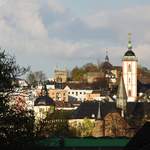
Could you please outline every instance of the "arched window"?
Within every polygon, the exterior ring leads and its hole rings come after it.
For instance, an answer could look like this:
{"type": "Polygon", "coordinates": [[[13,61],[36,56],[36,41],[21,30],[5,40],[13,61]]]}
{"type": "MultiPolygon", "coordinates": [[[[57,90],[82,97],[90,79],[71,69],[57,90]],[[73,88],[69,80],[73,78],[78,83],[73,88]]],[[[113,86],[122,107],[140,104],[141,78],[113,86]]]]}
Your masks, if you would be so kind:
{"type": "Polygon", "coordinates": [[[131,81],[130,77],[128,81],[129,81],[129,85],[131,81]]]}
{"type": "Polygon", "coordinates": [[[131,90],[128,90],[128,96],[131,96],[131,90]]]}
{"type": "Polygon", "coordinates": [[[129,64],[128,67],[128,72],[131,72],[131,64],[129,64]]]}

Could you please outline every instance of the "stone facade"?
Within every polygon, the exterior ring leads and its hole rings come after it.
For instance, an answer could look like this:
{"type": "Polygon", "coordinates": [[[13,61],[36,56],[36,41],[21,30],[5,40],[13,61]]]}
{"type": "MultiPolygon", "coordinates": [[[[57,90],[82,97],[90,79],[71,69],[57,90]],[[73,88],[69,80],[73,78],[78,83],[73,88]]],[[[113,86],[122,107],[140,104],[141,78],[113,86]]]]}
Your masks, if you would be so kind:
{"type": "MultiPolygon", "coordinates": [[[[94,125],[92,129],[91,136],[96,137],[102,137],[107,136],[114,137],[121,136],[132,137],[134,134],[134,132],[130,130],[130,127],[124,118],[122,118],[120,114],[116,112],[112,113],[108,113],[104,118],[105,119],[98,119],[100,120],[94,119],[89,119],[90,121],[94,123],[94,125]]],[[[72,119],[70,120],[69,121],[69,126],[75,129],[75,130],[79,130],[79,126],[83,123],[84,119],[72,119]]],[[[79,134],[78,136],[80,136],[79,134]]]]}
{"type": "Polygon", "coordinates": [[[92,136],[97,137],[101,137],[105,136],[104,123],[104,121],[102,120],[96,120],[95,122],[95,126],[92,132],[92,136]]]}
{"type": "Polygon", "coordinates": [[[59,83],[66,83],[67,81],[67,79],[68,75],[67,70],[55,70],[54,73],[54,80],[59,83]]]}
{"type": "Polygon", "coordinates": [[[115,113],[110,113],[106,115],[104,119],[104,122],[105,126],[104,124],[105,130],[105,136],[114,136],[112,137],[119,136],[129,136],[128,131],[130,127],[127,122],[126,122],[124,118],[121,117],[119,113],[113,112],[115,113]]]}
{"type": "Polygon", "coordinates": [[[60,89],[49,89],[48,91],[49,97],[51,97],[54,101],[58,100],[59,101],[63,101],[67,102],[68,100],[68,92],[66,90],[60,89]]]}

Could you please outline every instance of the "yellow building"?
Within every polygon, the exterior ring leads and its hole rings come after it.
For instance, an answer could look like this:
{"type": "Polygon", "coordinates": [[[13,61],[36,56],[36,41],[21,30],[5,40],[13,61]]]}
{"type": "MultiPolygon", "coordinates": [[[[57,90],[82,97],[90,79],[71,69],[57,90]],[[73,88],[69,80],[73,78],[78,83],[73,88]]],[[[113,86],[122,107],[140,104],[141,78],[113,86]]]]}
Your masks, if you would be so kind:
{"type": "Polygon", "coordinates": [[[101,97],[100,91],[94,91],[91,93],[87,93],[85,97],[85,98],[87,101],[100,100],[100,95],[101,97]]]}
{"type": "Polygon", "coordinates": [[[58,100],[59,101],[63,101],[67,102],[68,100],[68,92],[66,90],[60,89],[49,89],[48,91],[49,97],[51,97],[54,101],[58,100]]]}

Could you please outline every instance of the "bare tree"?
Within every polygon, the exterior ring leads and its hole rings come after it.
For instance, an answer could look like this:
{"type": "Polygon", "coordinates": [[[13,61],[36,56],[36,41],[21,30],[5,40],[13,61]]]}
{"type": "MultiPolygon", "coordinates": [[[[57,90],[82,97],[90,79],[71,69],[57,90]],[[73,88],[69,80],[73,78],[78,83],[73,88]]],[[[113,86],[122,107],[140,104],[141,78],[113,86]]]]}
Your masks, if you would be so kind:
{"type": "Polygon", "coordinates": [[[33,86],[35,86],[41,83],[42,83],[46,80],[46,76],[44,72],[43,74],[43,71],[38,71],[34,72],[30,71],[29,74],[28,73],[26,78],[29,84],[33,86]]]}

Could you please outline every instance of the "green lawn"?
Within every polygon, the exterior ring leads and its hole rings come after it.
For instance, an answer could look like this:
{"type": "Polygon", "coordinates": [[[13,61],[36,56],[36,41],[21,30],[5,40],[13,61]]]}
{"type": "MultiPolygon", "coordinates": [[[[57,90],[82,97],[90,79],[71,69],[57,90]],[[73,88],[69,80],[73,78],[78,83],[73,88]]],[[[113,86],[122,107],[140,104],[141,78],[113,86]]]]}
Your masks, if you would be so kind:
{"type": "MultiPolygon", "coordinates": [[[[64,141],[64,147],[125,147],[129,141],[129,139],[125,138],[65,138],[64,141]]],[[[44,139],[37,142],[37,145],[48,147],[57,147],[61,146],[59,144],[59,138],[47,138],[49,139],[44,139]]]]}

